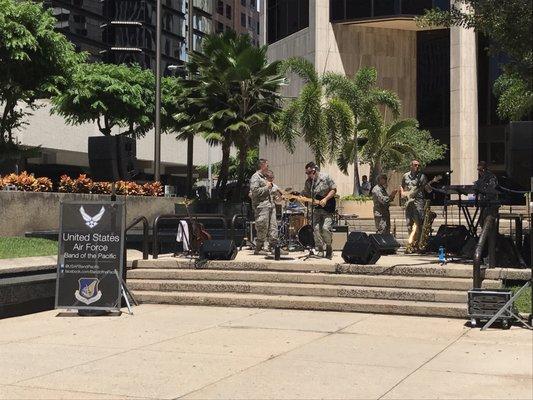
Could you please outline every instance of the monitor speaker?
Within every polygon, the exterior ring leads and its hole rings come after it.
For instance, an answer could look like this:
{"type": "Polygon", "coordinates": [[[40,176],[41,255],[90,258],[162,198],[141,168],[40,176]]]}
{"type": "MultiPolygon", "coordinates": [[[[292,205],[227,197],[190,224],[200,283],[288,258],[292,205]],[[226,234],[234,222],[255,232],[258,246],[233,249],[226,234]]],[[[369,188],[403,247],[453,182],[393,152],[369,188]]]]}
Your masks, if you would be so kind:
{"type": "Polygon", "coordinates": [[[381,254],[395,254],[397,250],[400,247],[400,243],[396,241],[396,240],[392,234],[370,234],[369,237],[374,243],[381,254]]]}
{"type": "Polygon", "coordinates": [[[439,228],[435,236],[431,237],[428,241],[428,252],[438,252],[440,246],[443,246],[448,254],[460,254],[463,247],[470,237],[470,235],[466,227],[462,225],[446,225],[442,224],[439,228]]]}
{"type": "Polygon", "coordinates": [[[208,240],[203,243],[200,248],[199,253],[200,259],[213,260],[233,260],[236,256],[237,252],[237,248],[233,240],[223,239],[219,240],[215,239],[216,240],[208,240]]]}
{"type": "Polygon", "coordinates": [[[342,258],[346,263],[355,264],[375,264],[379,259],[381,255],[374,242],[363,232],[351,232],[348,237],[348,239],[342,251],[342,258]]]}
{"type": "Polygon", "coordinates": [[[136,168],[136,140],[122,135],[116,136],[107,136],[89,137],[88,148],[89,165],[91,170],[91,176],[96,180],[107,181],[130,180],[134,178],[137,173],[136,168]]]}

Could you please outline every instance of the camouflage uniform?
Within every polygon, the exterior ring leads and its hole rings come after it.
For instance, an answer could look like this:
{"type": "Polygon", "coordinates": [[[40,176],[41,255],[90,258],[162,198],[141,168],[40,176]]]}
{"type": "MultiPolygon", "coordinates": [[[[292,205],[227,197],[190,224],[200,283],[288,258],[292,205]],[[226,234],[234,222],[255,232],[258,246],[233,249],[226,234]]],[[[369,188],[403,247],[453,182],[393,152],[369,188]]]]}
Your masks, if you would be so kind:
{"type": "Polygon", "coordinates": [[[389,206],[392,200],[387,193],[385,188],[379,185],[375,185],[371,192],[373,200],[374,205],[373,209],[376,229],[376,234],[390,234],[390,215],[389,206]]]}
{"type": "Polygon", "coordinates": [[[270,189],[267,185],[267,180],[260,171],[255,172],[250,179],[250,193],[254,212],[256,232],[257,232],[256,245],[257,250],[261,250],[263,248],[265,241],[268,241],[269,245],[273,246],[277,244],[278,236],[278,231],[275,205],[272,198],[270,189]]]}
{"type": "MultiPolygon", "coordinates": [[[[314,220],[314,227],[313,225],[315,245],[319,251],[323,251],[326,246],[331,246],[332,238],[331,228],[333,223],[333,214],[326,211],[320,208],[315,207],[313,216],[314,220]]],[[[306,180],[304,189],[302,193],[304,196],[311,197],[313,193],[315,198],[320,196],[325,197],[331,189],[336,189],[336,184],[328,174],[321,172],[317,172],[316,180],[308,179],[306,180]]]]}
{"type": "MultiPolygon", "coordinates": [[[[408,233],[411,233],[414,223],[416,223],[419,228],[421,228],[424,220],[424,195],[425,187],[428,183],[427,177],[421,173],[416,173],[408,172],[403,176],[401,185],[404,191],[410,191],[416,188],[420,188],[412,200],[410,201],[405,210],[406,221],[408,228],[408,233]]],[[[418,238],[414,239],[418,241],[418,238]]]]}
{"type": "MultiPolygon", "coordinates": [[[[489,170],[486,170],[480,174],[478,180],[474,182],[475,190],[479,193],[477,199],[487,201],[495,201],[498,199],[498,195],[494,193],[498,185],[498,181],[495,175],[489,170]]],[[[482,228],[485,220],[489,215],[496,216],[498,212],[499,206],[495,204],[482,207],[481,210],[479,220],[482,228]]]]}

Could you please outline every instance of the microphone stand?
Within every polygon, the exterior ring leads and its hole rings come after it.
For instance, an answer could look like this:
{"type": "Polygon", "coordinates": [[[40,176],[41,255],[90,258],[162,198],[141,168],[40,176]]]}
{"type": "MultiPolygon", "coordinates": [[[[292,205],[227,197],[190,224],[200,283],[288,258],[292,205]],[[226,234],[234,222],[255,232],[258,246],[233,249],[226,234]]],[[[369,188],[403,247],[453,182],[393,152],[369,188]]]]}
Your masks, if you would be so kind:
{"type": "MultiPolygon", "coordinates": [[[[311,187],[311,199],[313,200],[310,206],[311,208],[311,226],[313,234],[313,241],[314,245],[316,245],[314,238],[314,210],[315,206],[314,205],[315,195],[314,188],[315,184],[315,180],[313,180],[311,187]]],[[[315,259],[319,259],[323,258],[313,253],[313,248],[314,246],[306,246],[306,250],[309,252],[305,255],[298,258],[304,261],[305,261],[311,258],[315,259]]]]}

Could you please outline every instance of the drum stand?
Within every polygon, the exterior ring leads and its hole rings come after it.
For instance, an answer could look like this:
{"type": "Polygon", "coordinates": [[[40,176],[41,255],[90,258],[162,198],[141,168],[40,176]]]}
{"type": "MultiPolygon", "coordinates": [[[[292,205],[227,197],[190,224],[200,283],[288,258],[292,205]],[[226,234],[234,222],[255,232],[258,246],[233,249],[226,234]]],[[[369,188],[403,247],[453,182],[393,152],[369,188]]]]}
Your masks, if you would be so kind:
{"type": "MultiPolygon", "coordinates": [[[[313,231],[313,246],[305,246],[305,250],[309,252],[305,255],[297,258],[305,261],[309,259],[320,259],[324,258],[313,253],[315,243],[314,242],[314,206],[312,202],[310,206],[311,208],[311,227],[313,231]]],[[[311,198],[314,199],[314,185],[313,183],[311,190],[311,198]]],[[[309,214],[309,209],[307,210],[308,214],[309,214]]]]}

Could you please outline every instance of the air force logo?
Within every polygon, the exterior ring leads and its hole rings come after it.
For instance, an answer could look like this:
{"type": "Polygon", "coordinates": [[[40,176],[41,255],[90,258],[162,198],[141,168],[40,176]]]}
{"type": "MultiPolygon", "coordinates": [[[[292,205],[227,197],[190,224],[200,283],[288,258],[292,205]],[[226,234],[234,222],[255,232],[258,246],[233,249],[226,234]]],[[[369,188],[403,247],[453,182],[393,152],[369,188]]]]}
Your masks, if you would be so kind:
{"type": "Polygon", "coordinates": [[[105,209],[103,205],[101,209],[96,215],[92,217],[85,211],[83,206],[81,206],[79,210],[81,215],[84,220],[86,225],[91,229],[95,227],[98,223],[102,217],[105,212],[105,209]]]}
{"type": "Polygon", "coordinates": [[[102,291],[98,290],[99,278],[81,278],[78,280],[79,284],[79,289],[75,291],[75,298],[81,302],[88,305],[93,303],[99,300],[102,296],[102,291]]]}

